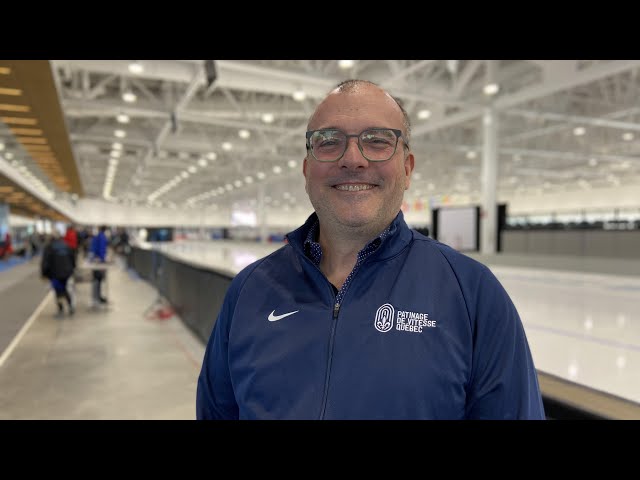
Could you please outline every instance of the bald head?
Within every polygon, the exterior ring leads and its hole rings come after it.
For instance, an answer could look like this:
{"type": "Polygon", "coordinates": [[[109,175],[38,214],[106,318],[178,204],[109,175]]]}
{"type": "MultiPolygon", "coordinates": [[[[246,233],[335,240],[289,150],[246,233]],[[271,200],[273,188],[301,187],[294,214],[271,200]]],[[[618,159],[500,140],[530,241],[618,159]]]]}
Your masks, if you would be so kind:
{"type": "Polygon", "coordinates": [[[378,103],[382,97],[386,97],[386,102],[383,98],[383,102],[387,104],[392,110],[396,110],[402,117],[403,135],[407,144],[409,144],[410,138],[411,128],[409,116],[403,107],[401,101],[394,97],[385,90],[374,83],[366,80],[350,79],[340,83],[322,100],[309,120],[307,127],[308,131],[317,128],[317,122],[319,111],[323,110],[327,103],[333,103],[333,100],[337,100],[336,96],[345,95],[370,96],[378,103]]]}

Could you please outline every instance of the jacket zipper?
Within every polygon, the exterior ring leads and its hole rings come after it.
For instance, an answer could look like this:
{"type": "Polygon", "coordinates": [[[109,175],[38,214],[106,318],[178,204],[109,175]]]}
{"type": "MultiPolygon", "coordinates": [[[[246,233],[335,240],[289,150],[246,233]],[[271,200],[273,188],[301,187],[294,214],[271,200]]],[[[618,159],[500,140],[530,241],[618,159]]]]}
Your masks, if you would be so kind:
{"type": "Polygon", "coordinates": [[[319,267],[314,264],[306,255],[302,255],[302,258],[311,263],[316,270],[320,273],[327,283],[331,294],[334,301],[334,305],[332,313],[332,323],[328,348],[328,355],[323,394],[319,419],[323,419],[325,414],[330,374],[332,359],[332,355],[336,325],[340,307],[340,303],[335,302],[336,298],[336,294],[334,292],[333,287],[319,267]]]}
{"type": "MultiPolygon", "coordinates": [[[[324,419],[328,394],[329,382],[332,362],[333,354],[332,356],[334,343],[336,326],[337,326],[337,318],[339,313],[340,307],[340,303],[336,302],[334,305],[332,319],[332,325],[329,344],[328,353],[327,371],[326,372],[322,403],[321,410],[319,418],[320,420],[324,419]]],[[[335,294],[334,297],[335,300],[335,294]]]]}
{"type": "MultiPolygon", "coordinates": [[[[332,362],[334,341],[336,326],[341,304],[337,302],[335,302],[336,296],[330,283],[322,271],[308,258],[303,253],[302,257],[313,265],[321,274],[329,285],[330,290],[334,300],[334,305],[332,313],[332,324],[328,349],[328,355],[327,368],[325,378],[325,382],[321,407],[319,418],[320,420],[324,419],[328,395],[329,382],[332,362]]],[[[368,258],[359,266],[358,270],[359,272],[363,265],[368,259],[368,258]]]]}

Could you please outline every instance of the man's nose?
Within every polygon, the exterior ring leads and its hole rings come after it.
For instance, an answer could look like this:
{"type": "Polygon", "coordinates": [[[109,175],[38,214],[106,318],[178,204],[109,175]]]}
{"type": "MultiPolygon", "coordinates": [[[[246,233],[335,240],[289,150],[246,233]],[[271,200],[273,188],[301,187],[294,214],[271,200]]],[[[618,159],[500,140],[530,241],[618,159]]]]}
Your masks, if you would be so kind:
{"type": "Polygon", "coordinates": [[[345,151],[338,163],[340,167],[349,168],[355,168],[366,167],[369,163],[360,150],[358,144],[358,137],[351,137],[347,139],[347,146],[345,151]]]}

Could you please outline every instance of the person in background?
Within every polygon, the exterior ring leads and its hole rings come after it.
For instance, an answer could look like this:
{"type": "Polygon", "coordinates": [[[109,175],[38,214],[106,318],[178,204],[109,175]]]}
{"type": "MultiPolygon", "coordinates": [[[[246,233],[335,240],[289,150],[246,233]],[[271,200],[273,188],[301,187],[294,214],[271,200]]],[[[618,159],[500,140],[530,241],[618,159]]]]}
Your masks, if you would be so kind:
{"type": "Polygon", "coordinates": [[[11,234],[7,231],[3,240],[0,241],[0,259],[10,258],[13,253],[11,234]]]}
{"type": "Polygon", "coordinates": [[[77,233],[73,225],[69,225],[66,230],[64,238],[65,243],[72,249],[76,263],[77,263],[78,239],[77,233]]]}
{"type": "Polygon", "coordinates": [[[58,232],[54,232],[50,241],[46,246],[43,252],[41,263],[41,275],[49,280],[55,292],[58,311],[56,316],[61,318],[64,314],[63,298],[66,301],[68,309],[69,315],[75,314],[75,307],[74,302],[67,288],[67,284],[75,269],[75,257],[70,247],[63,241],[58,232]]]}
{"type": "Polygon", "coordinates": [[[119,233],[118,250],[119,253],[126,256],[129,255],[130,251],[129,235],[125,228],[121,228],[119,233]]]}
{"type": "Polygon", "coordinates": [[[87,227],[83,227],[77,232],[78,244],[78,249],[82,253],[83,259],[87,257],[90,249],[91,235],[87,227]]]}
{"type": "Polygon", "coordinates": [[[31,247],[31,256],[32,258],[38,254],[39,254],[39,237],[37,233],[33,231],[29,237],[29,243],[31,247]]]}
{"type": "MultiPolygon", "coordinates": [[[[107,227],[103,225],[98,228],[98,233],[92,237],[89,253],[89,261],[95,263],[106,263],[108,244],[108,240],[105,233],[107,227]]],[[[106,277],[106,269],[94,269],[92,272],[92,301],[94,307],[100,304],[105,304],[108,302],[107,298],[102,295],[102,284],[106,277]]]]}
{"type": "Polygon", "coordinates": [[[380,87],[363,80],[348,80],[338,85],[320,102],[308,123],[303,171],[306,191],[315,210],[303,225],[287,235],[288,244],[243,269],[231,282],[206,347],[196,392],[196,419],[545,419],[537,374],[521,320],[510,297],[488,267],[408,227],[401,209],[405,190],[409,188],[415,160],[410,144],[410,119],[400,102],[380,87]]]}

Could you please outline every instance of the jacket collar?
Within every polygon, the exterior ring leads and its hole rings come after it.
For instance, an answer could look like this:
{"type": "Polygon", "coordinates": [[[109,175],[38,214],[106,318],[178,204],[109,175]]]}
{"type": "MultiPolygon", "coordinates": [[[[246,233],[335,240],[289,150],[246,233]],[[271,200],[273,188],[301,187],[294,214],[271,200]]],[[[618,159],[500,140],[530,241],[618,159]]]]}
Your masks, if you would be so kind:
{"type": "MultiPolygon", "coordinates": [[[[371,255],[378,260],[382,260],[393,256],[400,252],[412,240],[413,234],[405,222],[402,211],[399,211],[390,226],[389,233],[383,241],[378,249],[371,255]]],[[[312,227],[318,220],[317,214],[314,211],[307,219],[304,224],[286,235],[287,242],[300,254],[304,256],[304,244],[312,227]]]]}

